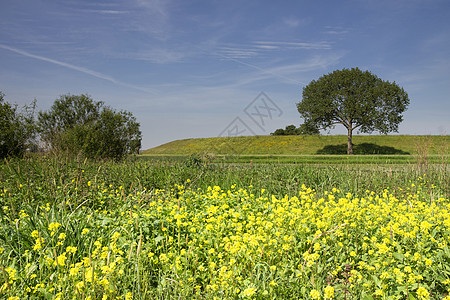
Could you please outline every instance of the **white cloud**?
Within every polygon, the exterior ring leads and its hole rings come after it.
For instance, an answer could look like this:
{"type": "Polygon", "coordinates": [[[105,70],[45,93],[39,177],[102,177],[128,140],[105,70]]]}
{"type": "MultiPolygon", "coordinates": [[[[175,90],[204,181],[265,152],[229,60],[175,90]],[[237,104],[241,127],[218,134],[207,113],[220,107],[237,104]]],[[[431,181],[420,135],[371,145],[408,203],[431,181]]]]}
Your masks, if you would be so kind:
{"type": "Polygon", "coordinates": [[[290,27],[294,28],[299,26],[300,22],[301,21],[295,18],[285,18],[284,20],[284,24],[285,24],[289,27],[290,27]]]}
{"type": "Polygon", "coordinates": [[[16,48],[5,45],[0,44],[0,48],[31,58],[46,62],[80,72],[88,75],[120,85],[130,88],[146,92],[147,93],[154,93],[147,89],[130,84],[122,82],[108,75],[86,68],[63,62],[49,58],[33,54],[16,48]]]}
{"type": "Polygon", "coordinates": [[[319,50],[328,50],[332,49],[330,43],[326,42],[294,42],[272,41],[255,41],[254,44],[256,44],[260,46],[276,46],[281,47],[285,49],[298,49],[319,50]]]}
{"type": "Polygon", "coordinates": [[[323,33],[331,35],[343,35],[349,33],[350,31],[349,29],[338,26],[325,26],[325,31],[324,29],[323,33]]]}

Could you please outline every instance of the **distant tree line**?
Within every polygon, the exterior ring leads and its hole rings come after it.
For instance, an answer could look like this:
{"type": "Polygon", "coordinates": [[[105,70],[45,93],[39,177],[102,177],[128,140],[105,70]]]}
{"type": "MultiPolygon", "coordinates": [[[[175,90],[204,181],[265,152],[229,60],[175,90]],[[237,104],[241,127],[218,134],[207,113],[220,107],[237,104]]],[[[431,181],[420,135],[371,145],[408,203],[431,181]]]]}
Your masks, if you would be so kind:
{"type": "Polygon", "coordinates": [[[140,125],[131,113],[123,110],[118,111],[106,105],[100,101],[94,101],[89,95],[63,95],[55,101],[48,111],[35,112],[36,102],[20,109],[15,105],[6,102],[4,93],[0,92],[0,158],[11,156],[22,156],[28,151],[35,151],[40,150],[57,155],[98,159],[110,159],[119,160],[132,153],[138,153],[141,146],[142,135],[140,129],[140,125]]]}
{"type": "Polygon", "coordinates": [[[304,123],[297,127],[294,125],[289,125],[285,127],[285,129],[280,128],[280,129],[275,130],[271,135],[316,135],[320,134],[320,133],[319,129],[306,123],[304,123]]]}

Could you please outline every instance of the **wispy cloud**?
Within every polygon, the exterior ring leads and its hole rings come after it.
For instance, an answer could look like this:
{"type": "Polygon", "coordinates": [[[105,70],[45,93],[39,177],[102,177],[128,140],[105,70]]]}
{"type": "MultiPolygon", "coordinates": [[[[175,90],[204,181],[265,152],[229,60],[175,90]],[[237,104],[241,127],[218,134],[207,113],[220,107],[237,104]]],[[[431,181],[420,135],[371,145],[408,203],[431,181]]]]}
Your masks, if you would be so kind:
{"type": "Polygon", "coordinates": [[[291,18],[286,18],[283,20],[285,25],[286,24],[289,27],[293,28],[298,27],[300,23],[301,23],[299,19],[294,18],[290,17],[291,18]]]}
{"type": "Polygon", "coordinates": [[[82,12],[99,14],[106,15],[116,15],[127,14],[131,12],[129,11],[119,10],[115,10],[97,9],[83,9],[82,12]]]}
{"type": "Polygon", "coordinates": [[[325,26],[325,31],[324,29],[323,33],[331,35],[342,35],[346,34],[350,32],[349,29],[344,28],[339,26],[325,26]]]}
{"type": "Polygon", "coordinates": [[[133,8],[134,12],[133,19],[129,20],[129,25],[131,30],[136,30],[143,33],[160,40],[167,40],[171,38],[170,32],[171,26],[170,19],[171,15],[170,13],[171,1],[155,0],[148,1],[146,0],[134,0],[130,6],[133,8]]]}
{"type": "MultiPolygon", "coordinates": [[[[232,57],[228,57],[223,55],[217,54],[220,56],[224,58],[225,59],[233,61],[239,64],[244,65],[251,68],[256,70],[265,75],[262,77],[265,79],[268,77],[273,77],[289,81],[290,82],[298,84],[299,83],[303,83],[296,80],[273,71],[273,69],[269,68],[263,68],[258,66],[254,64],[251,64],[241,60],[232,57]]],[[[260,80],[263,78],[257,78],[253,76],[252,79],[245,82],[242,81],[241,80],[239,84],[244,84],[260,80]]]]}
{"type": "Polygon", "coordinates": [[[161,64],[178,62],[185,57],[189,55],[189,51],[175,51],[171,49],[161,48],[152,48],[150,49],[145,49],[134,52],[120,53],[112,53],[111,56],[119,58],[123,58],[128,59],[144,61],[148,62],[161,64]]]}
{"type": "Polygon", "coordinates": [[[272,41],[254,41],[249,44],[245,45],[231,45],[219,46],[216,51],[220,56],[225,56],[229,59],[243,59],[255,57],[268,52],[278,51],[301,50],[329,50],[332,48],[330,43],[325,41],[317,42],[294,42],[272,41]]]}
{"type": "Polygon", "coordinates": [[[218,49],[218,53],[223,56],[229,57],[230,58],[241,59],[253,57],[259,55],[260,53],[259,49],[251,48],[230,47],[219,47],[218,49]]]}
{"type": "MultiPolygon", "coordinates": [[[[260,71],[259,74],[251,74],[239,80],[239,84],[243,85],[255,82],[269,79],[275,77],[287,82],[288,83],[292,83],[306,85],[307,83],[298,79],[304,73],[316,70],[325,70],[329,67],[338,63],[343,56],[343,54],[334,54],[328,55],[316,55],[300,63],[292,64],[280,65],[268,68],[261,68],[253,65],[247,64],[246,65],[260,71]]],[[[238,63],[245,64],[242,61],[238,63]]]]}
{"type": "Polygon", "coordinates": [[[12,47],[6,45],[0,44],[0,48],[22,55],[26,57],[32,58],[67,68],[73,70],[107,81],[126,87],[146,92],[147,93],[154,93],[154,92],[144,88],[130,84],[122,82],[110,76],[87,68],[78,66],[64,62],[34,54],[12,47]]]}
{"type": "Polygon", "coordinates": [[[329,50],[331,49],[331,45],[327,42],[294,42],[272,41],[255,41],[254,44],[255,44],[261,47],[261,46],[268,47],[274,47],[290,49],[298,49],[319,50],[329,50]]]}

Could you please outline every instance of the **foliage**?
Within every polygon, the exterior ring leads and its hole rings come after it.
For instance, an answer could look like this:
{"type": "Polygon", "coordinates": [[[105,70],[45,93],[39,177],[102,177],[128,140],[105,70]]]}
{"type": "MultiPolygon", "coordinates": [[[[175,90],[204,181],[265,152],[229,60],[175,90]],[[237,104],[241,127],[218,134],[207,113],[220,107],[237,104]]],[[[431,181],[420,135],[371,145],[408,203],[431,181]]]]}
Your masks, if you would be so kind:
{"type": "Polygon", "coordinates": [[[62,96],[56,100],[50,110],[46,112],[40,112],[38,118],[38,123],[42,138],[50,147],[55,153],[65,153],[72,157],[80,154],[84,157],[93,158],[103,158],[122,159],[125,155],[138,152],[141,145],[141,133],[139,129],[139,124],[130,112],[122,111],[118,112],[107,106],[102,102],[97,102],[85,94],[79,96],[67,94],[62,96]]]}
{"type": "Polygon", "coordinates": [[[294,125],[289,125],[285,127],[285,129],[277,129],[270,135],[311,135],[320,134],[320,131],[316,128],[313,126],[308,125],[310,124],[303,123],[305,124],[301,124],[297,129],[294,125]]]}
{"type": "Polygon", "coordinates": [[[35,104],[34,102],[29,106],[25,106],[20,112],[17,106],[12,105],[4,100],[4,95],[0,90],[0,158],[4,158],[8,156],[23,156],[27,149],[35,147],[34,137],[35,137],[34,110],[35,104]]]}
{"type": "Polygon", "coordinates": [[[305,299],[443,299],[450,285],[450,253],[448,249],[450,219],[447,211],[450,206],[448,196],[442,194],[438,185],[445,183],[432,176],[417,177],[404,171],[388,176],[386,172],[368,174],[372,180],[361,180],[359,189],[352,192],[346,189],[362,175],[345,176],[343,168],[336,175],[333,165],[321,170],[316,168],[285,166],[282,173],[275,173],[279,167],[217,169],[192,169],[181,164],[150,165],[142,162],[122,163],[83,163],[82,162],[47,160],[13,161],[1,165],[0,180],[0,297],[6,299],[211,299],[215,298],[305,299]],[[295,176],[305,176],[312,179],[319,174],[317,189],[300,184],[291,189],[273,193],[276,178],[286,187],[295,176]],[[163,189],[141,182],[149,179],[170,180],[170,175],[178,184],[165,180],[163,189]],[[205,183],[220,182],[228,187],[199,185],[202,179],[205,183]],[[249,179],[238,184],[231,181],[249,179]],[[374,181],[380,184],[372,191],[374,181]],[[331,176],[339,181],[330,181],[331,176]],[[248,184],[251,179],[256,185],[248,184]]]}
{"type": "Polygon", "coordinates": [[[289,125],[284,128],[286,129],[279,128],[281,129],[277,129],[270,135],[299,135],[298,128],[295,127],[295,125],[289,125]]]}
{"type": "Polygon", "coordinates": [[[297,109],[308,125],[316,128],[325,129],[341,123],[348,131],[348,154],[352,154],[352,133],[355,128],[364,133],[369,133],[376,130],[384,134],[398,130],[399,123],[403,120],[402,115],[410,102],[406,92],[394,82],[384,81],[368,71],[364,72],[357,68],[338,70],[314,80],[303,89],[302,100],[297,105],[297,109]]]}
{"type": "MultiPolygon", "coordinates": [[[[362,154],[371,155],[388,154],[409,155],[410,153],[397,149],[394,147],[383,146],[379,146],[375,144],[369,143],[362,143],[360,144],[354,145],[353,150],[354,154],[362,154]]],[[[347,154],[347,144],[340,144],[338,145],[328,145],[321,149],[317,151],[317,154],[347,154]]]]}

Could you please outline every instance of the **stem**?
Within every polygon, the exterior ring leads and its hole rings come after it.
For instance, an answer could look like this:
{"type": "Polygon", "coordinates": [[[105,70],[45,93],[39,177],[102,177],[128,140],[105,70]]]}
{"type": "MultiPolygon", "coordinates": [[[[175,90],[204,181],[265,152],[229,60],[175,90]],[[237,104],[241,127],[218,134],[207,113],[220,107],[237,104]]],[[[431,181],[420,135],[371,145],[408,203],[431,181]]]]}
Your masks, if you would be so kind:
{"type": "Polygon", "coordinates": [[[350,125],[348,128],[348,132],[347,147],[348,145],[347,154],[349,155],[353,155],[353,151],[352,138],[352,130],[353,130],[351,126],[351,122],[350,125]]]}

